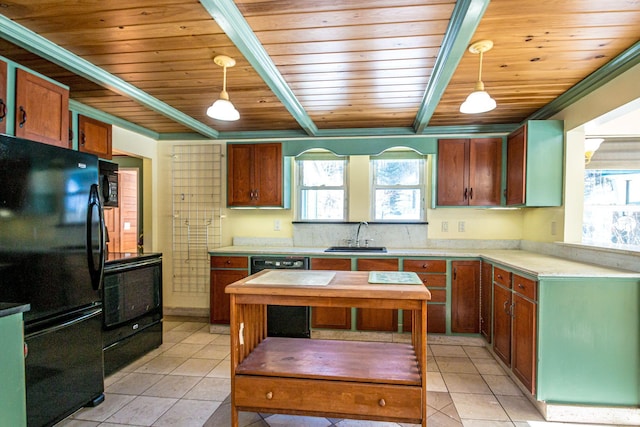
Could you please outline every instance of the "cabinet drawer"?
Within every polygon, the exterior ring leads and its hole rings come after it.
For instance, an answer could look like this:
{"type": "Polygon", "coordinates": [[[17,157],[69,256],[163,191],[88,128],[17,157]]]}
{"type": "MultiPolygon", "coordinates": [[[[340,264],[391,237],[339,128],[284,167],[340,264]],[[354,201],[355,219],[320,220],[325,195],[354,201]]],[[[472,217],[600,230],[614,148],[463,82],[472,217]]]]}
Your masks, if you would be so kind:
{"type": "Polygon", "coordinates": [[[511,273],[498,267],[494,267],[493,278],[494,276],[494,282],[498,283],[508,288],[511,288],[511,273]]]}
{"type": "Polygon", "coordinates": [[[364,415],[382,420],[401,420],[408,422],[420,423],[422,411],[421,390],[419,386],[407,386],[386,384],[323,380],[313,380],[290,378],[237,375],[235,379],[235,403],[240,410],[252,410],[257,412],[302,411],[306,413],[334,417],[347,417],[351,415],[364,415]]]}
{"type": "Polygon", "coordinates": [[[536,288],[537,282],[530,279],[525,278],[515,274],[513,276],[513,287],[514,291],[532,300],[536,300],[537,290],[536,288]]]}
{"type": "Polygon", "coordinates": [[[434,288],[428,287],[429,290],[431,294],[431,298],[430,302],[446,302],[446,289],[442,288],[434,288]]]}
{"type": "Polygon", "coordinates": [[[404,266],[403,270],[408,271],[420,273],[421,272],[442,273],[446,273],[446,260],[404,260],[404,266]]]}
{"type": "Polygon", "coordinates": [[[424,285],[430,287],[428,288],[435,287],[439,287],[446,288],[446,275],[438,274],[417,274],[422,281],[424,285]]]}
{"type": "Polygon", "coordinates": [[[248,268],[248,257],[232,256],[212,256],[210,262],[212,268],[248,268]]]}

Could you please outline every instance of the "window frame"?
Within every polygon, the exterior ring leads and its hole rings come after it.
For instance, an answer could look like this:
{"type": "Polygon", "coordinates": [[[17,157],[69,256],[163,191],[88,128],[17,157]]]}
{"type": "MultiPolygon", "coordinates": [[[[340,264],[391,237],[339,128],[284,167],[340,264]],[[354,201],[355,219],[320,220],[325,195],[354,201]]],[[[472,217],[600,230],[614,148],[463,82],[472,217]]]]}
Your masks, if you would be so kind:
{"type": "Polygon", "coordinates": [[[370,217],[372,221],[384,223],[422,223],[427,221],[426,215],[427,213],[426,205],[427,191],[427,176],[426,169],[428,164],[427,161],[428,157],[411,150],[384,152],[376,156],[370,156],[369,162],[370,164],[370,217]],[[385,219],[377,218],[376,213],[376,189],[418,189],[420,193],[419,219],[385,219]],[[376,168],[374,162],[377,160],[420,160],[421,164],[419,168],[419,182],[415,185],[377,185],[376,180],[376,168]]]}
{"type": "Polygon", "coordinates": [[[339,223],[347,221],[349,208],[348,205],[349,200],[348,196],[348,180],[349,160],[349,156],[340,156],[330,152],[311,152],[299,155],[295,158],[296,172],[295,186],[296,202],[296,211],[295,215],[296,221],[307,222],[334,222],[339,223]],[[302,218],[303,207],[302,206],[303,198],[302,193],[306,190],[343,190],[343,206],[342,219],[314,219],[302,218]],[[301,162],[308,161],[340,161],[344,163],[343,174],[343,182],[341,186],[303,186],[303,178],[304,168],[301,162]]]}

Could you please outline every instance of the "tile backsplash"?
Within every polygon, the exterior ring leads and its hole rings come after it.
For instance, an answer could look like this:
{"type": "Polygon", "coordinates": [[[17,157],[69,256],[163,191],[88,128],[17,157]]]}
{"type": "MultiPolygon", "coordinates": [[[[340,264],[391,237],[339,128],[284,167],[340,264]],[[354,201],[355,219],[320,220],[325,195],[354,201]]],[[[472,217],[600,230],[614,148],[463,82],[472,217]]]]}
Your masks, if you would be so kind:
{"type": "MultiPolygon", "coordinates": [[[[422,248],[427,247],[427,236],[428,224],[420,224],[368,223],[370,224],[361,226],[359,237],[362,244],[365,239],[369,240],[369,246],[385,246],[389,248],[422,248]]],[[[355,242],[359,223],[324,223],[320,224],[308,223],[293,223],[293,241],[295,247],[315,247],[346,246],[349,239],[355,242]]]]}

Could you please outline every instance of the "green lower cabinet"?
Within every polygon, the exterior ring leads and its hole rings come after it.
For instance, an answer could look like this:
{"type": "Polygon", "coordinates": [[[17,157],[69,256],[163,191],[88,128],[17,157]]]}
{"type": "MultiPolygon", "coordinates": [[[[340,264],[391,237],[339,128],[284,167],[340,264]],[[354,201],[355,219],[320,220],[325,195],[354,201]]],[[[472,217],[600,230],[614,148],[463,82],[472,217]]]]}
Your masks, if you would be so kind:
{"type": "Polygon", "coordinates": [[[23,316],[21,312],[4,317],[0,317],[0,341],[1,345],[0,352],[0,426],[6,426],[19,427],[26,426],[26,403],[23,330],[23,316]]]}
{"type": "Polygon", "coordinates": [[[640,403],[640,280],[629,278],[564,278],[540,280],[539,299],[537,399],[548,403],[638,407],[640,403]]]}

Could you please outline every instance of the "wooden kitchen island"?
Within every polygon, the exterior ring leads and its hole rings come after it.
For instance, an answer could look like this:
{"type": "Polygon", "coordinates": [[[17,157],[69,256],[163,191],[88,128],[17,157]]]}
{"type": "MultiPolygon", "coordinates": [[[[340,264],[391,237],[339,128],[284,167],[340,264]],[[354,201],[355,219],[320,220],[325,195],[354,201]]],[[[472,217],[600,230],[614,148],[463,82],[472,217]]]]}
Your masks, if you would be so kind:
{"type": "Polygon", "coordinates": [[[370,284],[368,272],[328,272],[292,270],[266,270],[226,286],[226,292],[230,294],[231,308],[231,418],[233,427],[238,427],[238,411],[244,411],[374,420],[426,424],[426,394],[426,307],[431,293],[421,284],[370,284]],[[283,305],[403,309],[405,314],[411,313],[412,325],[411,343],[347,341],[267,337],[266,305],[283,305]]]}

